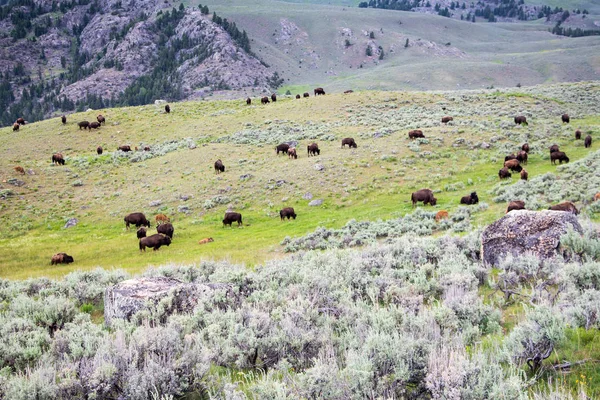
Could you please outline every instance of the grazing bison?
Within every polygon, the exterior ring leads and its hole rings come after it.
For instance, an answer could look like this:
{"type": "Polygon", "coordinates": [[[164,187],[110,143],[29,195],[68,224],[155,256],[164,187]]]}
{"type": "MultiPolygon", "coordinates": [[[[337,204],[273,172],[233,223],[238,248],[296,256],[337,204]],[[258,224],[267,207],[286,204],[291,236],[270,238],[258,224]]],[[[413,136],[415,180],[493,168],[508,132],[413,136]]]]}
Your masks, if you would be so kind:
{"type": "Polygon", "coordinates": [[[25,171],[23,167],[19,166],[15,166],[14,169],[17,172],[23,174],[25,174],[25,171]]]}
{"type": "Polygon", "coordinates": [[[468,204],[466,205],[478,204],[479,200],[478,196],[476,192],[473,192],[469,195],[461,197],[460,204],[468,204]]]}
{"type": "Polygon", "coordinates": [[[65,161],[62,154],[60,153],[56,153],[52,155],[52,162],[53,164],[57,164],[64,165],[65,163],[65,161]]]}
{"type": "Polygon", "coordinates": [[[525,143],[524,145],[523,143],[521,150],[527,152],[525,153],[529,153],[530,149],[530,148],[528,144],[529,143],[525,143]]]}
{"type": "Polygon", "coordinates": [[[249,105],[251,105],[251,99],[249,96],[246,100],[246,104],[249,105]]]}
{"type": "Polygon", "coordinates": [[[563,114],[561,117],[563,123],[568,123],[570,122],[570,118],[568,114],[563,114]]]}
{"type": "Polygon", "coordinates": [[[66,124],[67,123],[67,119],[65,115],[62,115],[61,118],[62,124],[66,124]]]}
{"type": "Polygon", "coordinates": [[[517,159],[517,157],[513,152],[512,154],[505,156],[505,162],[511,160],[517,159]]]}
{"type": "Polygon", "coordinates": [[[281,151],[283,154],[287,154],[288,150],[290,147],[288,144],[284,143],[280,144],[276,147],[277,156],[281,151]]]}
{"type": "Polygon", "coordinates": [[[510,201],[506,212],[507,213],[513,210],[518,210],[525,209],[525,205],[524,201],[518,200],[514,200],[516,201],[510,201]]]}
{"type": "Polygon", "coordinates": [[[522,124],[527,126],[528,125],[527,120],[525,116],[517,116],[513,118],[515,119],[514,120],[515,124],[521,125],[522,124]]]}
{"type": "Polygon", "coordinates": [[[143,150],[146,151],[150,151],[151,150],[149,146],[144,146],[143,150]]]}
{"type": "Polygon", "coordinates": [[[299,158],[297,156],[296,148],[294,147],[290,147],[287,152],[288,156],[288,158],[293,158],[295,159],[299,158]]]}
{"type": "Polygon", "coordinates": [[[282,221],[287,217],[288,221],[290,218],[296,219],[296,213],[295,213],[293,208],[291,207],[287,207],[280,210],[280,217],[282,221]]]}
{"type": "Polygon", "coordinates": [[[300,99],[301,98],[300,94],[297,94],[296,97],[296,99],[300,99]]]}
{"type": "Polygon", "coordinates": [[[16,122],[17,123],[20,125],[25,125],[26,121],[25,122],[24,118],[21,117],[17,119],[16,122]]]}
{"type": "Polygon", "coordinates": [[[308,155],[309,157],[312,153],[313,156],[320,155],[320,150],[317,143],[313,143],[307,146],[308,155]]]}
{"type": "Polygon", "coordinates": [[[15,122],[13,125],[13,131],[18,131],[20,129],[20,125],[19,124],[15,122]]]}
{"type": "Polygon", "coordinates": [[[137,230],[136,234],[138,239],[140,239],[147,236],[147,228],[145,227],[141,227],[137,230]]]}
{"type": "Polygon", "coordinates": [[[97,154],[100,155],[103,153],[103,148],[100,146],[98,146],[97,149],[97,154]]]}
{"type": "Polygon", "coordinates": [[[582,135],[582,133],[579,129],[575,131],[575,138],[576,140],[580,140],[582,135]]]}
{"type": "Polygon", "coordinates": [[[99,128],[101,124],[98,122],[91,122],[88,127],[89,130],[94,129],[99,129],[99,128]]]}
{"type": "Polygon", "coordinates": [[[308,92],[305,92],[303,95],[304,98],[306,98],[310,96],[308,92]]]}
{"type": "Polygon", "coordinates": [[[270,103],[269,98],[266,96],[265,96],[261,98],[261,104],[265,104],[270,103]]]}
{"type": "Polygon", "coordinates": [[[500,169],[498,175],[500,179],[506,179],[511,178],[511,174],[508,169],[509,168],[503,167],[505,168],[500,169]]]}
{"type": "Polygon", "coordinates": [[[354,139],[352,138],[344,138],[342,141],[341,147],[344,148],[345,145],[348,145],[350,149],[351,148],[357,148],[357,145],[354,139]]]}
{"type": "Polygon", "coordinates": [[[516,159],[522,164],[527,164],[528,160],[528,153],[522,150],[518,152],[517,155],[516,159]]]}
{"type": "Polygon", "coordinates": [[[78,123],[79,128],[81,131],[82,127],[84,129],[88,129],[88,128],[90,124],[88,121],[82,121],[78,123]]]}
{"type": "Polygon", "coordinates": [[[422,131],[420,130],[412,130],[408,132],[408,135],[409,139],[422,138],[424,138],[424,135],[422,131]]]}
{"type": "Polygon", "coordinates": [[[74,262],[74,261],[73,257],[68,255],[65,253],[58,253],[54,255],[53,255],[51,259],[51,265],[60,264],[66,264],[74,262]]]}
{"type": "Polygon", "coordinates": [[[524,169],[523,169],[520,174],[520,179],[523,180],[527,181],[528,179],[528,172],[524,169]]]}
{"type": "Polygon", "coordinates": [[[216,172],[217,174],[225,171],[225,167],[220,158],[214,163],[215,174],[216,172]]]}
{"type": "Polygon", "coordinates": [[[271,96],[271,100],[272,102],[276,102],[277,98],[276,94],[274,92],[271,96]]]}
{"type": "Polygon", "coordinates": [[[160,225],[162,223],[170,222],[170,220],[166,215],[162,214],[159,214],[155,216],[155,221],[157,225],[160,225]]]}
{"type": "Polygon", "coordinates": [[[586,149],[587,148],[591,147],[592,142],[592,138],[591,135],[587,135],[584,141],[584,145],[586,149]]]}
{"type": "Polygon", "coordinates": [[[550,152],[551,155],[554,152],[558,152],[559,150],[559,146],[555,144],[553,145],[549,148],[550,152]]]}
{"type": "Polygon", "coordinates": [[[130,225],[135,225],[137,229],[141,226],[145,226],[149,228],[150,227],[150,223],[146,218],[144,214],[139,212],[134,212],[136,213],[131,213],[124,217],[125,225],[126,223],[126,228],[129,229],[130,225]]]}
{"type": "Polygon", "coordinates": [[[323,88],[321,87],[314,89],[314,94],[315,96],[320,95],[325,95],[325,92],[323,88]]]}
{"type": "Polygon", "coordinates": [[[205,244],[210,242],[214,242],[214,239],[211,237],[207,238],[205,238],[200,240],[198,243],[199,244],[205,244]]]}
{"type": "Polygon", "coordinates": [[[123,151],[124,152],[128,152],[132,151],[130,146],[128,145],[121,145],[123,146],[119,146],[117,150],[123,151]]]}
{"type": "Polygon", "coordinates": [[[171,110],[169,105],[167,104],[166,103],[164,110],[165,108],[165,112],[167,113],[170,113],[171,110]]]}
{"type": "Polygon", "coordinates": [[[164,223],[157,226],[157,232],[165,235],[172,239],[174,233],[174,229],[173,225],[169,222],[164,223]]]}
{"type": "Polygon", "coordinates": [[[163,245],[169,246],[171,243],[171,238],[163,234],[160,233],[139,239],[139,247],[140,251],[146,251],[146,247],[153,248],[154,251],[156,251],[163,245]]]}
{"type": "Polygon", "coordinates": [[[240,213],[234,212],[226,212],[223,221],[223,227],[228,224],[231,228],[233,222],[237,222],[238,226],[242,226],[242,216],[240,213]]]}
{"type": "Polygon", "coordinates": [[[550,210],[559,211],[570,212],[576,215],[580,214],[576,207],[573,203],[569,201],[565,201],[565,202],[554,205],[549,207],[548,209],[550,210]]]}
{"type": "Polygon", "coordinates": [[[520,166],[520,162],[516,159],[512,160],[509,160],[504,163],[504,167],[509,169],[514,172],[520,172],[522,171],[522,167],[520,166]]]}
{"type": "Polygon", "coordinates": [[[97,120],[99,124],[105,124],[105,117],[101,114],[100,113],[97,117],[97,120]]]}
{"type": "Polygon", "coordinates": [[[552,153],[551,153],[550,157],[551,159],[551,163],[554,165],[557,159],[561,165],[563,162],[568,163],[569,161],[569,159],[564,152],[557,151],[552,153]]]}
{"type": "Polygon", "coordinates": [[[420,190],[412,193],[411,197],[412,205],[414,208],[416,206],[417,202],[422,201],[425,205],[430,204],[431,206],[435,206],[437,202],[437,200],[434,196],[432,191],[429,189],[422,189],[420,190]]]}
{"type": "Polygon", "coordinates": [[[445,210],[441,210],[437,212],[435,216],[435,220],[436,222],[440,222],[443,219],[448,219],[449,217],[449,215],[447,211],[445,210]]]}
{"type": "Polygon", "coordinates": [[[353,90],[348,90],[344,91],[344,95],[345,94],[353,93],[353,90]]]}
{"type": "Polygon", "coordinates": [[[443,118],[442,116],[441,122],[446,124],[451,121],[453,121],[453,117],[449,116],[444,116],[443,118]]]}

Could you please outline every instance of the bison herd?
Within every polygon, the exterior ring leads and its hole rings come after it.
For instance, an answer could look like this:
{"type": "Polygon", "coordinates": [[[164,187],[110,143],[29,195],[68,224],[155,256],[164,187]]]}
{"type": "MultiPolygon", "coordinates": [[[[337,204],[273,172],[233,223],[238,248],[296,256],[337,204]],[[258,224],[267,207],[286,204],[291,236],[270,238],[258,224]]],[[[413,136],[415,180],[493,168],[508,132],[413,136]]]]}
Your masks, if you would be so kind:
{"type": "MultiPolygon", "coordinates": [[[[268,104],[271,102],[276,102],[277,100],[277,96],[274,92],[270,97],[268,96],[264,96],[260,98],[261,104],[268,104]]],[[[323,95],[325,95],[325,90],[321,87],[314,89],[314,96],[323,95]]],[[[251,105],[253,100],[249,97],[245,99],[246,105],[251,105]]],[[[306,92],[302,95],[305,98],[310,97],[310,93],[306,92]]],[[[302,99],[300,94],[296,94],[295,97],[297,99],[302,99]]]]}

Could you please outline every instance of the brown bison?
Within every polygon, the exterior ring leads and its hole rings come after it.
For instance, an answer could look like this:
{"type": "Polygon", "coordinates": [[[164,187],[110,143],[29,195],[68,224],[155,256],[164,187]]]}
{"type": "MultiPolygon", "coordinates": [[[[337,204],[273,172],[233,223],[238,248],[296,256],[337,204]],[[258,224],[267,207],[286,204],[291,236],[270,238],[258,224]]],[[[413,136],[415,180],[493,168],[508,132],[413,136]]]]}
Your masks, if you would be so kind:
{"type": "Polygon", "coordinates": [[[145,227],[141,227],[137,230],[136,234],[138,239],[140,239],[147,236],[147,228],[145,227]]]}
{"type": "Polygon", "coordinates": [[[564,152],[557,151],[552,153],[551,153],[550,157],[551,159],[551,163],[554,165],[557,159],[561,165],[563,162],[568,163],[569,161],[569,159],[564,152]]]}
{"type": "Polygon", "coordinates": [[[586,149],[587,148],[591,147],[592,143],[592,139],[591,135],[587,135],[584,141],[584,145],[586,149]]]}
{"type": "Polygon", "coordinates": [[[119,146],[117,150],[123,151],[124,152],[128,152],[132,151],[130,146],[128,145],[121,145],[123,146],[119,146]]]}
{"type": "Polygon", "coordinates": [[[510,160],[514,160],[518,158],[517,157],[513,152],[512,154],[505,156],[505,162],[510,160]]]}
{"type": "Polygon", "coordinates": [[[523,180],[527,181],[528,179],[528,172],[524,169],[523,169],[520,174],[520,179],[523,180]]]}
{"type": "Polygon", "coordinates": [[[173,225],[169,222],[164,223],[157,226],[157,232],[165,235],[172,239],[174,233],[174,229],[173,225]]]}
{"type": "Polygon", "coordinates": [[[249,96],[246,100],[246,104],[249,105],[251,105],[251,101],[252,101],[250,97],[249,96]]]}
{"type": "Polygon", "coordinates": [[[298,158],[297,154],[296,149],[295,147],[290,147],[287,152],[288,156],[288,158],[292,158],[296,159],[298,158]]]}
{"type": "Polygon", "coordinates": [[[94,129],[100,129],[98,128],[102,125],[98,122],[91,122],[88,127],[89,130],[94,129]]]}
{"type": "Polygon", "coordinates": [[[510,201],[508,206],[506,212],[507,213],[513,210],[520,210],[525,209],[525,205],[524,201],[518,200],[514,200],[516,201],[510,201]]]}
{"type": "Polygon", "coordinates": [[[157,225],[160,225],[162,223],[170,222],[170,220],[166,215],[162,214],[159,214],[155,216],[155,221],[157,225]]]}
{"type": "Polygon", "coordinates": [[[521,172],[522,168],[520,165],[520,162],[516,159],[512,159],[514,160],[509,160],[504,163],[504,167],[509,169],[514,172],[521,172]]]}
{"type": "Polygon", "coordinates": [[[313,143],[307,146],[307,148],[308,156],[313,155],[313,156],[320,155],[320,150],[317,143],[313,143]]]}
{"type": "Polygon", "coordinates": [[[265,96],[261,98],[261,104],[265,104],[270,103],[269,98],[270,97],[265,96]]]}
{"type": "Polygon", "coordinates": [[[528,124],[527,120],[525,116],[517,116],[513,118],[515,119],[514,120],[515,124],[521,125],[522,124],[527,126],[528,124]]]}
{"type": "Polygon", "coordinates": [[[352,138],[345,138],[342,140],[341,147],[342,148],[344,148],[346,144],[347,146],[348,144],[349,148],[357,148],[357,145],[354,139],[352,138]]]}
{"type": "Polygon", "coordinates": [[[424,138],[424,135],[422,131],[420,130],[412,130],[408,132],[408,135],[409,139],[422,138],[424,138]]]}
{"type": "Polygon", "coordinates": [[[549,207],[548,209],[550,210],[559,211],[570,212],[576,215],[580,214],[576,207],[573,203],[569,201],[565,201],[565,202],[554,205],[549,207]]]}
{"type": "Polygon", "coordinates": [[[301,98],[300,94],[297,94],[296,97],[296,99],[300,99],[301,98]]]}
{"type": "Polygon", "coordinates": [[[157,251],[160,247],[164,245],[169,246],[171,243],[171,238],[163,234],[160,233],[139,239],[139,247],[140,251],[146,251],[146,247],[153,248],[154,251],[157,251]]]}
{"type": "Polygon", "coordinates": [[[130,225],[135,225],[137,229],[141,226],[145,226],[149,228],[150,227],[150,223],[146,218],[144,214],[139,212],[134,212],[136,213],[131,213],[124,217],[124,221],[126,225],[126,228],[129,229],[130,225]]]}
{"type": "Polygon", "coordinates": [[[214,239],[211,237],[207,238],[205,238],[200,240],[198,243],[199,244],[205,244],[210,242],[214,242],[214,239]]]}
{"type": "Polygon", "coordinates": [[[347,94],[353,93],[353,90],[346,90],[342,93],[347,94]]]}
{"type": "Polygon", "coordinates": [[[305,92],[303,95],[304,98],[308,98],[310,96],[308,92],[305,92]]]}
{"type": "Polygon", "coordinates": [[[525,143],[524,145],[523,143],[521,150],[527,152],[525,153],[529,153],[530,149],[530,148],[528,144],[529,143],[525,143]]]}
{"type": "Polygon", "coordinates": [[[26,121],[25,122],[24,118],[21,117],[17,119],[16,122],[17,123],[20,125],[25,125],[26,121]]]}
{"type": "Polygon", "coordinates": [[[68,264],[74,262],[74,261],[73,257],[68,255],[65,253],[58,253],[54,255],[53,255],[51,259],[51,265],[60,264],[68,264]]]}
{"type": "Polygon", "coordinates": [[[288,150],[290,147],[288,144],[284,143],[280,144],[276,147],[277,156],[281,151],[281,153],[286,154],[287,154],[288,150]]]}
{"type": "Polygon", "coordinates": [[[97,149],[97,154],[100,155],[103,153],[103,148],[100,146],[98,146],[97,149]]]}
{"type": "Polygon", "coordinates": [[[19,124],[15,122],[13,125],[13,131],[18,131],[20,129],[20,125],[19,124]]]}
{"type": "Polygon", "coordinates": [[[558,152],[559,150],[559,146],[556,144],[552,144],[554,145],[550,146],[549,151],[550,149],[550,154],[552,154],[554,152],[558,152]]]}
{"type": "Polygon", "coordinates": [[[215,174],[216,172],[217,174],[225,171],[225,167],[220,158],[214,163],[215,174]]]}
{"type": "Polygon", "coordinates": [[[226,212],[223,221],[223,227],[228,224],[231,228],[233,222],[237,222],[238,226],[242,226],[242,216],[240,213],[234,212],[226,212]]]}
{"type": "Polygon", "coordinates": [[[412,193],[411,197],[412,205],[414,208],[416,206],[417,202],[422,201],[425,205],[430,204],[431,206],[435,206],[437,202],[437,200],[434,196],[432,191],[429,189],[422,189],[420,190],[412,193]]]}
{"type": "Polygon", "coordinates": [[[500,169],[498,173],[499,178],[502,179],[506,179],[511,178],[511,174],[508,169],[509,168],[503,167],[505,168],[500,169]]]}
{"type": "Polygon", "coordinates": [[[448,219],[449,217],[448,211],[444,210],[441,210],[437,212],[435,216],[435,220],[436,222],[440,222],[443,219],[448,219]]]}
{"type": "Polygon", "coordinates": [[[445,124],[446,124],[451,121],[453,121],[453,117],[449,116],[444,116],[443,118],[442,116],[441,122],[445,124]]]}
{"type": "Polygon", "coordinates": [[[25,174],[25,171],[23,167],[19,166],[15,166],[14,169],[17,172],[23,174],[25,174]]]}
{"type": "Polygon", "coordinates": [[[522,164],[527,164],[528,160],[528,153],[522,150],[518,152],[517,155],[516,159],[522,164]]]}
{"type": "Polygon", "coordinates": [[[78,124],[80,131],[83,127],[83,129],[88,129],[89,125],[90,125],[89,121],[82,121],[78,123],[78,124]]]}
{"type": "Polygon", "coordinates": [[[105,117],[101,114],[100,113],[97,117],[97,120],[99,124],[104,124],[105,126],[105,117]]]}
{"type": "Polygon", "coordinates": [[[568,114],[563,114],[561,117],[563,123],[568,123],[570,122],[570,118],[568,114]]]}
{"type": "Polygon", "coordinates": [[[52,162],[53,164],[57,164],[64,165],[65,163],[65,161],[62,154],[60,153],[56,153],[52,155],[52,162]]]}
{"type": "Polygon", "coordinates": [[[315,96],[320,95],[325,95],[325,92],[323,88],[321,87],[314,89],[314,94],[315,96]]]}
{"type": "Polygon", "coordinates": [[[280,210],[280,217],[282,221],[283,221],[286,216],[289,221],[290,217],[294,219],[295,220],[297,215],[292,207],[287,207],[280,210]]]}
{"type": "Polygon", "coordinates": [[[277,101],[277,97],[275,93],[274,92],[271,96],[271,100],[272,102],[276,102],[277,101]]]}
{"type": "Polygon", "coordinates": [[[170,113],[171,110],[169,105],[167,104],[166,103],[164,110],[165,108],[165,112],[167,113],[170,113]]]}
{"type": "Polygon", "coordinates": [[[150,151],[151,150],[149,146],[144,146],[143,150],[146,151],[150,151]]]}
{"type": "Polygon", "coordinates": [[[66,124],[67,123],[67,119],[65,115],[62,115],[61,118],[62,124],[66,124]]]}
{"type": "Polygon", "coordinates": [[[576,140],[580,140],[582,136],[582,133],[579,129],[575,131],[575,138],[576,140]]]}
{"type": "Polygon", "coordinates": [[[478,204],[479,200],[478,196],[476,192],[473,192],[469,195],[461,197],[460,204],[468,204],[466,205],[478,204]]]}

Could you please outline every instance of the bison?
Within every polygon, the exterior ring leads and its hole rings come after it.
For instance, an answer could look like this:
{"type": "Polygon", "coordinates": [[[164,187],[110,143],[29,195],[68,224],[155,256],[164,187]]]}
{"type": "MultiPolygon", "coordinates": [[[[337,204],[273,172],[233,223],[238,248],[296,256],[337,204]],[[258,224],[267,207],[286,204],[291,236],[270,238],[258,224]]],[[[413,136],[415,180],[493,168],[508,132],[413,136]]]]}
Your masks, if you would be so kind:
{"type": "Polygon", "coordinates": [[[528,160],[528,153],[522,150],[518,152],[517,155],[516,159],[522,164],[527,164],[528,160]]]}
{"type": "Polygon", "coordinates": [[[143,150],[146,151],[150,151],[151,150],[149,146],[144,146],[143,150]]]}
{"type": "Polygon", "coordinates": [[[353,93],[353,90],[349,89],[351,90],[346,90],[342,93],[347,94],[353,93]]]}
{"type": "Polygon", "coordinates": [[[442,116],[441,122],[445,124],[446,124],[451,121],[453,121],[453,117],[449,116],[444,116],[443,118],[442,116]]]}
{"type": "Polygon", "coordinates": [[[261,98],[261,104],[266,104],[270,102],[268,97],[266,96],[265,96],[261,98]]]}
{"type": "Polygon", "coordinates": [[[103,148],[100,146],[98,146],[97,149],[97,154],[100,155],[103,153],[103,148]]]}
{"type": "Polygon", "coordinates": [[[440,222],[443,219],[448,219],[449,217],[448,211],[444,210],[441,210],[437,212],[435,216],[435,220],[436,222],[440,222]]]}
{"type": "Polygon", "coordinates": [[[62,154],[60,153],[56,153],[52,155],[52,162],[53,164],[57,164],[64,165],[65,163],[65,161],[62,154]]]}
{"type": "Polygon", "coordinates": [[[460,204],[468,204],[466,205],[478,204],[479,200],[478,196],[476,192],[473,192],[469,195],[461,197],[460,204]]]}
{"type": "Polygon", "coordinates": [[[135,225],[137,229],[141,226],[145,226],[149,228],[150,227],[150,223],[146,218],[144,214],[140,212],[134,212],[136,213],[131,213],[124,217],[125,225],[126,223],[126,228],[129,229],[130,225],[135,225]]]}
{"type": "Polygon", "coordinates": [[[506,179],[511,178],[511,174],[508,169],[509,168],[504,167],[503,168],[499,170],[498,175],[500,179],[506,179]]]}
{"type": "Polygon", "coordinates": [[[61,118],[62,124],[66,124],[67,123],[67,119],[65,115],[62,115],[61,118]]]}
{"type": "Polygon", "coordinates": [[[425,205],[430,204],[431,206],[435,206],[437,202],[437,200],[434,196],[432,191],[429,189],[422,189],[420,190],[412,193],[411,197],[412,205],[414,208],[416,206],[417,202],[422,201],[425,205]]]}
{"type": "Polygon", "coordinates": [[[166,103],[164,110],[165,108],[165,113],[170,113],[171,110],[169,105],[167,104],[166,103]]]}
{"type": "Polygon", "coordinates": [[[25,174],[25,171],[23,167],[19,166],[15,166],[14,169],[17,172],[23,174],[25,174]]]}
{"type": "Polygon", "coordinates": [[[145,227],[141,227],[137,230],[136,234],[138,239],[140,239],[147,236],[147,228],[145,227]]]}
{"type": "Polygon", "coordinates": [[[569,161],[569,159],[564,152],[557,151],[552,153],[551,153],[550,157],[551,159],[551,163],[554,165],[557,159],[561,165],[563,162],[568,163],[569,161]]]}
{"type": "Polygon", "coordinates": [[[570,122],[570,118],[568,114],[563,114],[561,117],[563,123],[568,123],[570,122]]]}
{"type": "Polygon", "coordinates": [[[211,237],[207,238],[205,238],[200,240],[198,243],[199,244],[205,244],[210,242],[214,242],[214,239],[211,237]]]}
{"type": "Polygon", "coordinates": [[[525,205],[524,201],[518,200],[514,200],[516,201],[510,201],[506,212],[507,213],[513,210],[518,210],[525,209],[525,205]]]}
{"type": "Polygon", "coordinates": [[[412,130],[408,132],[408,135],[409,139],[422,138],[424,138],[424,135],[422,131],[420,130],[412,130]]]}
{"type": "Polygon", "coordinates": [[[296,99],[300,99],[301,98],[300,94],[297,94],[296,97],[296,99]]]}
{"type": "Polygon", "coordinates": [[[215,174],[216,172],[217,174],[225,171],[225,167],[220,158],[214,163],[215,174]]]}
{"type": "Polygon", "coordinates": [[[242,226],[242,216],[240,213],[234,212],[226,212],[223,221],[223,227],[228,224],[231,228],[233,222],[237,222],[238,226],[242,226]]]}
{"type": "Polygon", "coordinates": [[[529,143],[526,143],[522,145],[521,150],[527,152],[525,153],[529,153],[530,149],[529,145],[527,144],[529,143]]]}
{"type": "Polygon", "coordinates": [[[288,158],[292,158],[296,159],[298,158],[296,148],[294,147],[290,147],[287,152],[288,156],[288,158]]]}
{"type": "Polygon", "coordinates": [[[357,145],[354,139],[352,138],[344,138],[342,141],[341,147],[344,148],[346,144],[347,146],[348,144],[349,148],[357,148],[357,145]]]}
{"type": "Polygon", "coordinates": [[[517,116],[513,118],[515,119],[514,120],[515,124],[521,125],[522,124],[527,126],[528,124],[527,120],[525,116],[517,116]]]}
{"type": "Polygon", "coordinates": [[[98,122],[91,122],[88,127],[89,130],[94,129],[99,129],[99,128],[101,124],[98,122]]]}
{"type": "Polygon", "coordinates": [[[104,124],[105,126],[105,117],[101,114],[100,113],[97,117],[97,120],[99,124],[104,124]]]}
{"type": "Polygon", "coordinates": [[[514,172],[520,172],[522,171],[522,167],[520,166],[520,162],[516,159],[512,160],[509,160],[504,163],[504,167],[509,169],[514,172]]]}
{"type": "Polygon", "coordinates": [[[314,89],[314,94],[315,96],[320,95],[325,95],[325,92],[323,88],[321,87],[314,89]]]}
{"type": "Polygon", "coordinates": [[[174,233],[174,229],[173,225],[169,222],[164,223],[157,226],[157,231],[159,234],[163,234],[167,236],[172,239],[174,233]]]}
{"type": "Polygon", "coordinates": [[[25,125],[26,121],[25,122],[24,118],[21,117],[17,119],[16,122],[17,123],[20,125],[25,125]]]}
{"type": "Polygon", "coordinates": [[[169,246],[171,243],[171,238],[163,234],[160,233],[139,239],[139,247],[140,251],[146,251],[146,247],[153,248],[154,251],[156,251],[163,245],[169,246]]]}
{"type": "Polygon", "coordinates": [[[13,125],[13,131],[18,131],[20,129],[20,125],[19,124],[15,122],[13,125]]]}
{"type": "Polygon", "coordinates": [[[586,149],[587,148],[591,147],[592,143],[592,139],[591,135],[587,135],[584,141],[584,145],[586,149]]]}
{"type": "Polygon", "coordinates": [[[54,255],[53,255],[51,259],[51,265],[60,264],[66,264],[74,262],[74,261],[73,257],[68,255],[65,253],[58,253],[54,255]]]}
{"type": "Polygon", "coordinates": [[[549,149],[550,150],[550,154],[552,154],[554,152],[558,152],[559,150],[559,146],[557,144],[553,144],[549,149]]]}
{"type": "Polygon", "coordinates": [[[565,201],[565,202],[554,205],[549,207],[548,209],[550,210],[559,211],[570,212],[576,215],[580,214],[576,207],[573,203],[569,201],[565,201]]]}
{"type": "Polygon", "coordinates": [[[600,199],[600,192],[599,192],[595,194],[593,198],[593,201],[599,201],[600,199]]]}
{"type": "Polygon", "coordinates": [[[251,101],[252,101],[250,97],[249,96],[246,100],[246,104],[249,105],[251,105],[251,101]]]}
{"type": "Polygon", "coordinates": [[[304,98],[308,98],[310,96],[308,92],[305,92],[303,95],[304,98]]]}
{"type": "Polygon", "coordinates": [[[78,123],[78,124],[80,131],[83,127],[83,129],[88,129],[89,125],[90,125],[89,121],[82,121],[78,123]]]}
{"type": "Polygon", "coordinates": [[[274,92],[271,96],[271,100],[272,102],[276,102],[277,98],[276,94],[274,92]]]}
{"type": "Polygon", "coordinates": [[[312,154],[313,156],[320,155],[320,150],[317,143],[313,143],[307,146],[308,157],[309,156],[312,154]]]}
{"type": "Polygon", "coordinates": [[[155,216],[155,221],[157,225],[160,225],[162,223],[170,222],[170,220],[166,215],[162,214],[159,214],[155,216]]]}
{"type": "Polygon", "coordinates": [[[287,207],[280,210],[280,217],[282,221],[287,217],[288,221],[290,218],[296,219],[296,213],[295,213],[293,208],[291,207],[287,207]]]}
{"type": "Polygon", "coordinates": [[[128,152],[132,151],[130,146],[128,145],[121,145],[123,146],[119,146],[117,150],[123,151],[124,152],[128,152]]]}
{"type": "Polygon", "coordinates": [[[514,160],[518,158],[517,157],[513,152],[512,154],[505,156],[505,162],[510,160],[514,160]]]}
{"type": "Polygon", "coordinates": [[[524,169],[523,169],[520,174],[520,179],[523,180],[527,181],[528,179],[528,172],[524,169]]]}
{"type": "Polygon", "coordinates": [[[582,133],[579,129],[575,131],[575,138],[576,140],[580,140],[582,135],[582,133]]]}
{"type": "Polygon", "coordinates": [[[288,144],[284,143],[280,144],[276,147],[277,156],[281,151],[281,153],[286,154],[287,154],[288,150],[290,147],[288,144]]]}

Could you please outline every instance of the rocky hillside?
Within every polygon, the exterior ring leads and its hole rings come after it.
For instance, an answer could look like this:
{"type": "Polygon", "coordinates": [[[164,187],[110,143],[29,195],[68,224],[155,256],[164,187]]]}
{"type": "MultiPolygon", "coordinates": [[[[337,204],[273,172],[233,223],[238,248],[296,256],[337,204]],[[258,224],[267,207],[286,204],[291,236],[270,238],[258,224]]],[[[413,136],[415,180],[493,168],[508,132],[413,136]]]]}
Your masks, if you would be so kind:
{"type": "Polygon", "coordinates": [[[278,76],[250,52],[249,40],[245,32],[240,32],[234,24],[214,14],[209,13],[208,8],[184,8],[163,0],[109,0],[105,1],[75,0],[57,3],[40,0],[12,0],[0,8],[0,107],[3,111],[0,117],[2,125],[9,125],[20,115],[31,121],[77,109],[95,108],[112,105],[135,105],[151,102],[158,98],[173,100],[199,98],[216,91],[238,95],[248,92],[267,92],[278,83],[278,76]]]}

